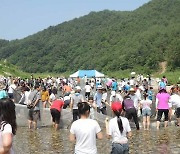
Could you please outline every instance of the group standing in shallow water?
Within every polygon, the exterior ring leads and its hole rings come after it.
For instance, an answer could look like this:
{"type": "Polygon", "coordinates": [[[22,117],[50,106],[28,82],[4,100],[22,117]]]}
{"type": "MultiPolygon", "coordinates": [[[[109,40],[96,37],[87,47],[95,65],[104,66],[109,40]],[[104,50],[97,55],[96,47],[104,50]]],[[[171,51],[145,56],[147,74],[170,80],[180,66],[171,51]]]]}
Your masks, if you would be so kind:
{"type": "MultiPolygon", "coordinates": [[[[22,100],[18,103],[28,104],[28,101],[33,102],[33,108],[29,110],[29,128],[37,129],[37,120],[40,119],[40,105],[41,103],[45,109],[49,103],[54,128],[58,131],[59,121],[63,107],[72,109],[73,121],[70,131],[70,141],[76,141],[76,145],[75,149],[76,153],[81,153],[81,146],[84,146],[82,140],[87,139],[87,145],[91,145],[93,150],[91,151],[97,151],[94,140],[95,140],[97,135],[100,140],[102,137],[101,129],[98,124],[94,119],[96,119],[96,112],[98,112],[107,115],[107,106],[111,107],[114,118],[110,120],[105,120],[106,128],[106,133],[108,138],[112,137],[113,142],[112,147],[112,153],[128,153],[129,148],[128,145],[128,139],[131,135],[131,130],[128,119],[129,120],[133,119],[136,125],[137,130],[140,130],[139,121],[139,115],[142,115],[143,119],[143,127],[146,131],[150,129],[150,118],[152,114],[152,108],[154,104],[157,111],[157,129],[159,129],[161,118],[164,113],[165,119],[164,126],[167,127],[171,114],[169,112],[171,107],[176,106],[177,126],[180,126],[180,101],[179,90],[177,86],[171,88],[170,94],[167,93],[166,88],[161,86],[164,84],[159,84],[159,92],[154,98],[152,87],[147,86],[147,80],[143,80],[140,85],[136,85],[135,81],[132,77],[131,81],[122,81],[118,83],[114,78],[111,83],[106,87],[108,81],[100,79],[87,79],[84,88],[77,80],[65,80],[61,83],[61,82],[57,80],[49,79],[45,82],[35,80],[34,89],[25,81],[17,80],[13,80],[10,91],[3,87],[4,82],[1,82],[0,97],[3,98],[10,97],[9,101],[15,101],[14,93],[10,92],[21,89],[22,100]],[[57,93],[60,89],[65,98],[58,98],[57,93]],[[82,125],[90,130],[84,132],[79,130],[82,125]],[[83,96],[82,91],[85,89],[86,97],[83,96]],[[92,138],[88,138],[88,133],[92,134],[92,138]],[[92,128],[88,127],[91,122],[92,124],[92,128]],[[108,94],[111,93],[109,102],[108,94]],[[44,90],[40,90],[42,86],[44,90]],[[90,83],[95,82],[94,85],[90,83]],[[67,84],[61,84],[65,82],[67,84]],[[85,122],[87,119],[87,125],[85,122]],[[87,135],[87,138],[83,137],[87,135]]],[[[86,151],[91,146],[89,146],[83,149],[86,151]]],[[[9,134],[14,134],[10,130],[9,134]]],[[[7,119],[7,123],[11,124],[7,119]]],[[[3,129],[3,122],[2,124],[1,123],[3,129]]]]}

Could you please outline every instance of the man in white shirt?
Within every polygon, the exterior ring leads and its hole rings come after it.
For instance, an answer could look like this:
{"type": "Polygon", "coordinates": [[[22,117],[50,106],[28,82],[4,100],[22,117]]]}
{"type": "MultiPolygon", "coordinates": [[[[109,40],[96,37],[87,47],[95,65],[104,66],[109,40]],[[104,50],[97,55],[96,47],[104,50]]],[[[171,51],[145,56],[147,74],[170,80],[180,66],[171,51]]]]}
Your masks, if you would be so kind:
{"type": "Polygon", "coordinates": [[[91,89],[91,86],[87,83],[89,82],[86,82],[85,89],[85,97],[88,99],[90,95],[92,87],[91,89]]]}
{"type": "Polygon", "coordinates": [[[111,92],[110,101],[110,106],[111,106],[113,102],[121,102],[122,104],[123,99],[121,95],[116,93],[117,92],[113,91],[111,92]]]}
{"type": "Polygon", "coordinates": [[[131,88],[129,92],[131,93],[129,94],[130,98],[134,101],[134,106],[137,110],[138,109],[140,105],[139,104],[141,100],[135,93],[135,92],[134,88],[131,88]]]}
{"type": "Polygon", "coordinates": [[[140,101],[142,97],[141,98],[142,94],[140,93],[144,90],[142,88],[144,87],[142,86],[139,87],[137,84],[136,87],[136,92],[135,93],[139,99],[140,101]]]}
{"type": "Polygon", "coordinates": [[[173,107],[174,105],[176,109],[177,123],[177,126],[180,126],[180,96],[175,92],[174,88],[171,88],[172,92],[172,95],[170,97],[169,102],[172,103],[173,107]]]}
{"type": "Polygon", "coordinates": [[[8,95],[10,99],[14,100],[14,92],[17,86],[17,82],[14,80],[12,84],[8,87],[8,95]]]}
{"type": "Polygon", "coordinates": [[[142,109],[140,109],[140,104],[141,98],[138,97],[135,93],[135,89],[134,88],[130,88],[129,94],[130,98],[134,101],[134,107],[135,107],[137,111],[138,116],[139,118],[142,113],[142,109]]]}
{"type": "Polygon", "coordinates": [[[134,77],[133,77],[128,81],[130,82],[130,86],[133,87],[134,87],[135,81],[134,82],[134,77]]]}

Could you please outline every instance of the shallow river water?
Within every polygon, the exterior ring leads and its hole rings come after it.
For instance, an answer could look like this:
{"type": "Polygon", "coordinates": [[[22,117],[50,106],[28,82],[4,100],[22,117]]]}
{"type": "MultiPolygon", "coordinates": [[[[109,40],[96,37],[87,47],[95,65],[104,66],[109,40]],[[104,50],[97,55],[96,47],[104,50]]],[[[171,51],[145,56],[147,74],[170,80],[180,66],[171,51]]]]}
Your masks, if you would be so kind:
{"type": "MultiPolygon", "coordinates": [[[[15,153],[18,154],[72,154],[73,152],[74,146],[73,144],[69,142],[69,130],[67,129],[60,129],[59,131],[55,132],[53,128],[48,127],[44,127],[40,128],[35,131],[31,131],[26,127],[19,127],[17,133],[17,134],[14,138],[14,142],[13,144],[15,153]]],[[[130,150],[130,154],[180,154],[180,128],[173,126],[167,128],[166,129],[162,128],[158,131],[154,130],[146,131],[141,130],[139,131],[133,130],[133,135],[131,139],[129,140],[130,150]]],[[[111,150],[111,141],[107,140],[104,136],[104,140],[98,140],[97,143],[98,153],[101,154],[109,154],[111,150]]],[[[103,131],[104,133],[104,128],[103,131]]]]}

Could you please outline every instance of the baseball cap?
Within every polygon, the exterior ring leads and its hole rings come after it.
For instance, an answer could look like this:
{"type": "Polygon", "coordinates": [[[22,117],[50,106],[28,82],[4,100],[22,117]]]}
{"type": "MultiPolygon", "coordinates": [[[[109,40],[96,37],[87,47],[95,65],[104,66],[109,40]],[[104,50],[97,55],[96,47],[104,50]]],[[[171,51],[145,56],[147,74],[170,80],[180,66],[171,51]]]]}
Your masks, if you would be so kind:
{"type": "Polygon", "coordinates": [[[113,102],[111,106],[111,108],[113,111],[117,111],[122,110],[122,106],[120,102],[113,102]]]}

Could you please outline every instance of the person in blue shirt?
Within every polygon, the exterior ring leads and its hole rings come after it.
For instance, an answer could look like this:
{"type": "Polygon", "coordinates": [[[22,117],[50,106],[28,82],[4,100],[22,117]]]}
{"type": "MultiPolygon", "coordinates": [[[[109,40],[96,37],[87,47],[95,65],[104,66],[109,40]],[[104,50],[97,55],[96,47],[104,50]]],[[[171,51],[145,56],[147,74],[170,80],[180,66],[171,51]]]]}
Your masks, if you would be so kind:
{"type": "Polygon", "coordinates": [[[106,115],[107,114],[106,110],[106,106],[105,103],[102,102],[103,88],[100,84],[99,86],[98,84],[97,91],[94,96],[94,103],[96,104],[97,108],[97,112],[100,112],[98,113],[103,112],[101,113],[106,115]]]}
{"type": "Polygon", "coordinates": [[[150,87],[148,91],[148,99],[152,101],[153,99],[153,90],[152,92],[153,88],[154,87],[150,87]]]}
{"type": "Polygon", "coordinates": [[[131,87],[129,81],[124,87],[125,94],[126,93],[128,93],[131,87]]]}
{"type": "Polygon", "coordinates": [[[96,90],[98,86],[102,84],[101,83],[98,79],[96,82],[96,90]]]}
{"type": "Polygon", "coordinates": [[[113,79],[112,86],[112,91],[117,91],[118,87],[118,85],[117,81],[113,79]]]}
{"type": "Polygon", "coordinates": [[[162,78],[161,81],[159,83],[159,90],[162,89],[166,89],[166,84],[162,78]]]}
{"type": "Polygon", "coordinates": [[[5,98],[9,97],[8,96],[7,92],[3,89],[5,89],[5,84],[2,82],[0,82],[0,99],[5,98]]]}
{"type": "MultiPolygon", "coordinates": [[[[155,104],[156,106],[155,99],[153,89],[153,87],[150,87],[147,93],[148,95],[148,99],[152,101],[152,109],[156,109],[156,108],[155,104]]],[[[156,111],[154,110],[152,110],[152,115],[150,116],[156,116],[156,111]]]]}

